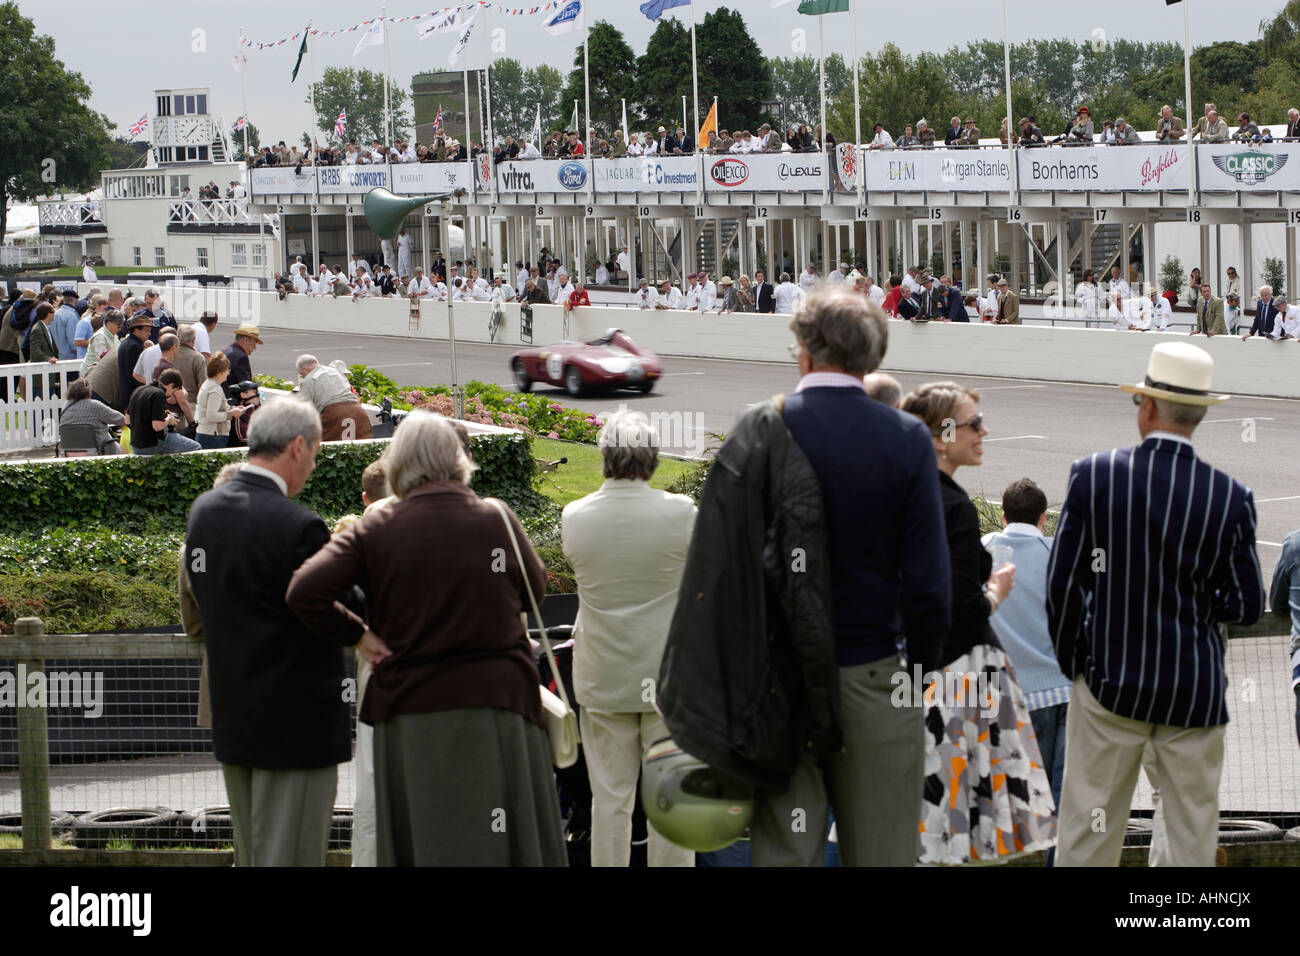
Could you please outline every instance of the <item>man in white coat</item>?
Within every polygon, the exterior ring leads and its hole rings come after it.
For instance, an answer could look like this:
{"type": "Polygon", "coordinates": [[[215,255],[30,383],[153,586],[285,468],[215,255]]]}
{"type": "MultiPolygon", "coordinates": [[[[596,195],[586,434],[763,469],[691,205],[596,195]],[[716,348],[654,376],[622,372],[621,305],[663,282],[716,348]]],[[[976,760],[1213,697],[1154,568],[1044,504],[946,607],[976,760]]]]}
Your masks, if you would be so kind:
{"type": "Polygon", "coordinates": [[[1128,327],[1128,318],[1126,311],[1125,304],[1132,294],[1129,283],[1120,276],[1120,266],[1112,266],[1112,276],[1108,283],[1107,292],[1108,305],[1106,311],[1115,329],[1123,329],[1128,327]]]}
{"type": "Polygon", "coordinates": [[[411,275],[411,255],[413,238],[404,227],[400,232],[397,240],[398,252],[398,275],[411,275]]]}
{"type": "Polygon", "coordinates": [[[650,287],[647,280],[644,277],[639,280],[639,289],[635,296],[636,304],[639,309],[655,309],[658,303],[658,295],[654,288],[650,287]]]}
{"type": "Polygon", "coordinates": [[[797,303],[804,298],[804,291],[792,282],[788,272],[782,272],[781,281],[775,291],[775,311],[779,314],[792,314],[797,303]]]}
{"type": "Polygon", "coordinates": [[[1143,301],[1139,326],[1143,330],[1168,331],[1172,322],[1172,309],[1167,298],[1159,294],[1158,290],[1153,287],[1143,301]]]}
{"type": "MultiPolygon", "coordinates": [[[[659,436],[644,414],[622,408],[608,418],[599,436],[605,481],[599,490],[566,506],[561,517],[562,548],[576,575],[579,603],[574,632],[573,676],[575,695],[581,701],[580,728],[592,793],[591,866],[628,866],[637,783],[644,753],[652,743],[670,735],[655,707],[656,684],[697,511],[690,498],[653,489],[648,483],[658,464],[659,436]]],[[[694,866],[694,852],[672,844],[649,826],[647,861],[651,867],[694,866]]]]}

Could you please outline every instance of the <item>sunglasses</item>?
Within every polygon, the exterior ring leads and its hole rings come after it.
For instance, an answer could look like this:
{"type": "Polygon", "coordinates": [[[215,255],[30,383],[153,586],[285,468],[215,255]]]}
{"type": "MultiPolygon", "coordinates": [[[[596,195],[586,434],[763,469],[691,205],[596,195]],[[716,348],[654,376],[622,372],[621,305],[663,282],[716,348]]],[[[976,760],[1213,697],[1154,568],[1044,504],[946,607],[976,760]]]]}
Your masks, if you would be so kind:
{"type": "Polygon", "coordinates": [[[969,421],[965,423],[957,423],[955,427],[959,428],[970,427],[978,434],[981,430],[983,426],[984,418],[983,414],[978,414],[969,421]]]}

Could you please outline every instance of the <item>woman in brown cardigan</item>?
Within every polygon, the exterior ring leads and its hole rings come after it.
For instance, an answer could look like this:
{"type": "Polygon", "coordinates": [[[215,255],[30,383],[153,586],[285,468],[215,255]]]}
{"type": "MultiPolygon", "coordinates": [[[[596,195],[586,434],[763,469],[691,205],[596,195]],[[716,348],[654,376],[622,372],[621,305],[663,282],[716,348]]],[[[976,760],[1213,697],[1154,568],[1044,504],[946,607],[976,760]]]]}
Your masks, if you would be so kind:
{"type": "Polygon", "coordinates": [[[467,487],[472,468],[449,421],[430,412],[417,411],[405,418],[383,460],[395,501],[338,535],[294,574],[285,600],[307,626],[352,645],[363,635],[363,624],[336,611],[335,602],[356,585],[366,594],[367,624],[392,653],[376,663],[361,704],[361,720],[373,725],[378,865],[565,865],[566,856],[550,752],[540,706],[538,671],[520,615],[528,603],[522,573],[528,573],[535,594],[544,591],[545,571],[515,515],[508,514],[526,564],[519,568],[501,513],[467,487]]]}

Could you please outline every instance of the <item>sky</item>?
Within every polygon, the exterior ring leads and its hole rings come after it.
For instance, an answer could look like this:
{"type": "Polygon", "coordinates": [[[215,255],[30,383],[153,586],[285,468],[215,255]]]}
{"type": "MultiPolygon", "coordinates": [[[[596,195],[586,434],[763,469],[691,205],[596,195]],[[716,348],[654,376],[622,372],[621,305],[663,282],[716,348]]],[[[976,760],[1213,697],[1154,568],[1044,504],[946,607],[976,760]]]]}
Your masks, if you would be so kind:
{"type": "MultiPolygon", "coordinates": [[[[253,41],[276,41],[301,30],[309,18],[319,30],[345,29],[386,9],[389,17],[435,12],[453,4],[451,0],[320,0],[305,4],[269,3],[265,0],[223,0],[219,3],[195,4],[138,0],[17,0],[20,11],[34,21],[38,33],[54,35],[58,59],[84,76],[93,90],[91,106],[117,124],[119,136],[143,114],[154,115],[154,89],[211,87],[210,112],[222,118],[226,130],[242,114],[240,78],[232,66],[240,29],[253,41]]],[[[1001,0],[928,0],[923,8],[871,0],[855,0],[859,53],[875,52],[891,40],[907,53],[938,52],[975,40],[1002,37],[1001,0]]],[[[1182,40],[1183,4],[1168,6],[1161,0],[1094,0],[1082,5],[1006,0],[1012,43],[1038,38],[1182,40]]],[[[308,59],[295,85],[289,80],[298,47],[287,44],[272,51],[248,50],[247,113],[264,140],[296,140],[311,120],[306,102],[308,59]]],[[[699,1],[694,4],[696,19],[723,6],[745,13],[759,54],[773,57],[818,52],[818,19],[825,20],[825,53],[851,54],[850,15],[800,16],[793,4],[773,11],[770,0],[699,1]],[[796,30],[805,29],[803,49],[796,30]]],[[[502,52],[529,67],[548,62],[568,74],[582,31],[554,38],[540,27],[544,17],[496,15],[494,6],[485,20],[502,52]]],[[[1221,40],[1256,40],[1260,21],[1277,15],[1284,0],[1233,0],[1231,16],[1224,16],[1221,0],[1183,0],[1189,6],[1193,47],[1221,40]]],[[[447,70],[454,37],[445,33],[420,42],[411,23],[390,25],[389,59],[392,82],[408,89],[413,73],[447,70]]],[[[643,52],[655,25],[639,12],[639,0],[590,0],[590,21],[606,20],[619,28],[637,55],[643,52]]],[[[383,70],[383,47],[368,47],[353,58],[360,31],[316,41],[316,71],[331,65],[383,70]]],[[[477,35],[458,66],[480,67],[488,54],[477,35]]],[[[666,14],[690,22],[691,6],[682,6],[666,14]]],[[[547,2],[543,0],[506,0],[504,7],[547,2]]],[[[707,77],[700,77],[700,102],[707,101],[707,77]]]]}

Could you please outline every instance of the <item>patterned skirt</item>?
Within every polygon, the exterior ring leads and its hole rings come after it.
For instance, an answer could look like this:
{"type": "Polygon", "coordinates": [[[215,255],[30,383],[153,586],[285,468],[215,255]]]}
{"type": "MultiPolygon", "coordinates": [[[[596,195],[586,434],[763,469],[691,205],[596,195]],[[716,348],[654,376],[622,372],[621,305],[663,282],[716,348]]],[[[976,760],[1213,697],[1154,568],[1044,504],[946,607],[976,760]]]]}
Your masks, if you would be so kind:
{"type": "Polygon", "coordinates": [[[944,668],[942,684],[935,682],[925,687],[925,783],[919,834],[919,864],[995,863],[1052,846],[1056,839],[1055,806],[1024,696],[1003,650],[982,643],[944,668]]]}

